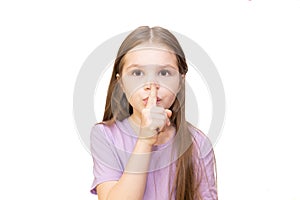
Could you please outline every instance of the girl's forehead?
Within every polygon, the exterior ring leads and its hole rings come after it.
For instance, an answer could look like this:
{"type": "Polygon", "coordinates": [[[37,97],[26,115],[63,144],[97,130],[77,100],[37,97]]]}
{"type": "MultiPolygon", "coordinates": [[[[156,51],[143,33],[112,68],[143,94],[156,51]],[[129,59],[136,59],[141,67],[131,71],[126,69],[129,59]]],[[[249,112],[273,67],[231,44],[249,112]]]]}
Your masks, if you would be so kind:
{"type": "Polygon", "coordinates": [[[130,66],[151,66],[149,65],[156,66],[172,66],[176,68],[177,68],[177,60],[176,55],[172,52],[166,49],[154,48],[137,48],[139,49],[134,49],[126,54],[124,58],[124,67],[126,68],[130,66]]]}

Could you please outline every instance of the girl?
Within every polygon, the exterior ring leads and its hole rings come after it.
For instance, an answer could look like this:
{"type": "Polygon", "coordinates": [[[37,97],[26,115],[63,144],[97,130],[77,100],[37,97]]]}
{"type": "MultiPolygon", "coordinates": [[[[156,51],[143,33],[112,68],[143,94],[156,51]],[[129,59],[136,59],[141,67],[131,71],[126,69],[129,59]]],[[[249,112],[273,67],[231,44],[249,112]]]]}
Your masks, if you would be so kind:
{"type": "Polygon", "coordinates": [[[188,68],[183,51],[175,36],[167,30],[160,27],[139,27],[127,36],[121,45],[116,58],[108,90],[103,121],[92,128],[91,135],[91,148],[94,164],[94,180],[91,192],[98,195],[99,200],[113,199],[120,200],[126,199],[163,200],[173,199],[180,200],[192,200],[197,199],[206,200],[210,199],[215,200],[217,197],[214,154],[211,145],[207,151],[208,138],[199,130],[194,127],[185,120],[185,78],[188,68]],[[208,153],[203,153],[204,147],[208,153]]]}

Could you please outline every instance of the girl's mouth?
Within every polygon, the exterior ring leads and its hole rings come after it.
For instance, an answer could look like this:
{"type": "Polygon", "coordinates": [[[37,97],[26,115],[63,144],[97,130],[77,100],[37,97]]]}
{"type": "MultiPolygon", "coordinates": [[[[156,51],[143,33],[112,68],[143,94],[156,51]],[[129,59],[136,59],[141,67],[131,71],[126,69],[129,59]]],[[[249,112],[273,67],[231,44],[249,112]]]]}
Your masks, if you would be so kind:
{"type": "MultiPolygon", "coordinates": [[[[144,105],[147,105],[148,99],[148,98],[149,97],[145,98],[142,100],[144,105]]],[[[157,96],[157,100],[156,104],[158,105],[160,103],[162,99],[158,97],[157,96]]]]}

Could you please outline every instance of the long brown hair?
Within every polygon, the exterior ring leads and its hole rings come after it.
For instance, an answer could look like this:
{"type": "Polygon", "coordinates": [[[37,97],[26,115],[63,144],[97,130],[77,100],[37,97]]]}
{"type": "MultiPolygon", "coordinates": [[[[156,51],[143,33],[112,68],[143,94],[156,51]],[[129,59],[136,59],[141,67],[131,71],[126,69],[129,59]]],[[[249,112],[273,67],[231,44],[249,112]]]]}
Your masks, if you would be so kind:
{"type": "MultiPolygon", "coordinates": [[[[150,28],[147,26],[143,26],[136,29],[127,36],[120,47],[115,60],[112,74],[108,90],[103,120],[106,124],[110,124],[117,120],[122,120],[132,114],[132,108],[118,83],[117,74],[122,75],[122,70],[126,53],[135,47],[142,44],[149,43],[163,45],[175,53],[179,70],[179,73],[184,75],[187,73],[188,69],[184,53],[179,43],[174,35],[166,29],[159,27],[154,27],[150,28]]],[[[176,162],[176,170],[175,177],[170,194],[170,198],[174,195],[176,200],[188,200],[201,199],[199,192],[199,180],[194,173],[196,169],[193,159],[194,148],[193,147],[192,138],[187,128],[187,123],[185,119],[185,82],[182,80],[180,89],[173,104],[170,108],[173,114],[170,120],[176,127],[179,144],[174,144],[179,148],[179,152],[183,152],[183,153],[176,162]],[[187,143],[191,144],[187,148],[187,143]]]]}

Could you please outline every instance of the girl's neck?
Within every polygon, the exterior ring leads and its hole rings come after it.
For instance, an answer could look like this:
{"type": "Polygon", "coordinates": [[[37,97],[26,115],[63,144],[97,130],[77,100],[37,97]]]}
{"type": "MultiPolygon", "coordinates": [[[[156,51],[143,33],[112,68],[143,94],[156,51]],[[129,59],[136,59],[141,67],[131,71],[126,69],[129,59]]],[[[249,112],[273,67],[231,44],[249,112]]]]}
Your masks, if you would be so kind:
{"type": "Polygon", "coordinates": [[[129,118],[131,121],[132,122],[137,126],[140,127],[141,122],[141,118],[140,115],[136,114],[133,113],[129,118]]]}

